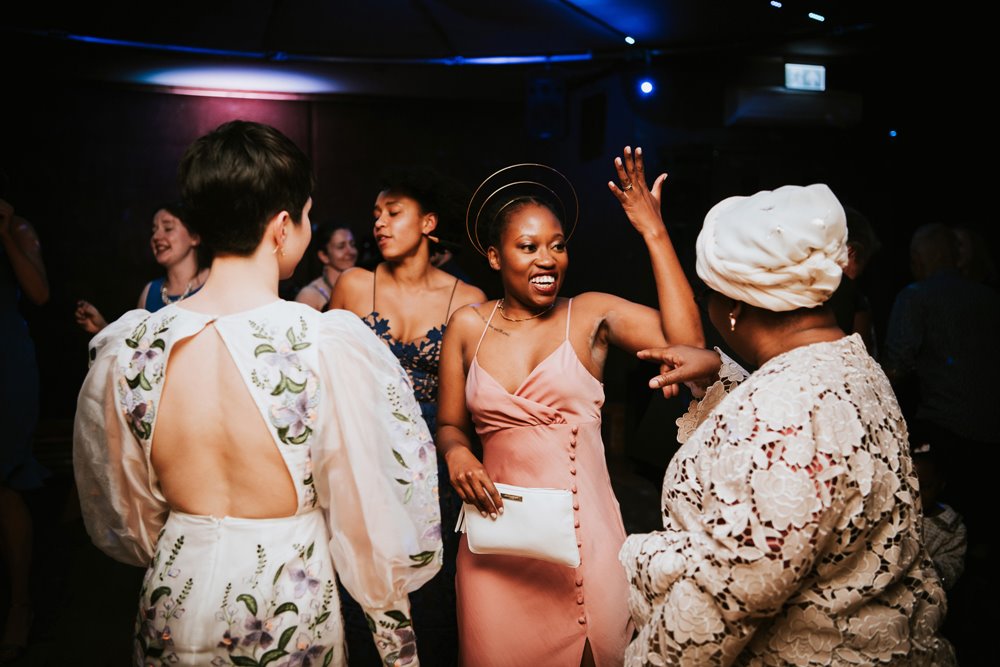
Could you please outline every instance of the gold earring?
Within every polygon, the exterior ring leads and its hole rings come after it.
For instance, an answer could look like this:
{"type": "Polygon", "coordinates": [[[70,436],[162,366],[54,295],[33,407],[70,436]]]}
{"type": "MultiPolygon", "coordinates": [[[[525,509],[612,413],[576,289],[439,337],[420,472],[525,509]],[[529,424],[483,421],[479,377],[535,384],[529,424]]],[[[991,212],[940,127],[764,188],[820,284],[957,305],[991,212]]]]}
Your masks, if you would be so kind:
{"type": "Polygon", "coordinates": [[[733,311],[730,311],[729,315],[730,331],[733,332],[735,331],[736,323],[736,317],[733,311]]]}
{"type": "Polygon", "coordinates": [[[440,239],[439,238],[428,233],[423,234],[431,241],[435,243],[440,243],[440,239]]]}

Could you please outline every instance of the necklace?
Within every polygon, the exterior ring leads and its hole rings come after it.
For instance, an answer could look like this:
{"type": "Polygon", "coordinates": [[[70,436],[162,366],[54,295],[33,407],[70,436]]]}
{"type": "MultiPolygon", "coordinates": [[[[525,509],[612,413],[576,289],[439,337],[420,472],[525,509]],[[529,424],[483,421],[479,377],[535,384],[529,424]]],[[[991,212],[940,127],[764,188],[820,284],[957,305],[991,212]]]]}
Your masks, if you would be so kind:
{"type": "Polygon", "coordinates": [[[503,305],[505,299],[501,299],[498,304],[497,308],[502,318],[508,321],[517,322],[525,321],[537,318],[547,313],[553,309],[557,301],[553,301],[551,305],[545,309],[533,315],[522,318],[513,318],[506,315],[503,305]]]}
{"type": "Polygon", "coordinates": [[[182,300],[190,294],[194,282],[193,280],[188,282],[184,291],[179,297],[173,298],[168,295],[166,281],[161,284],[160,293],[162,301],[165,305],[182,300]]]}

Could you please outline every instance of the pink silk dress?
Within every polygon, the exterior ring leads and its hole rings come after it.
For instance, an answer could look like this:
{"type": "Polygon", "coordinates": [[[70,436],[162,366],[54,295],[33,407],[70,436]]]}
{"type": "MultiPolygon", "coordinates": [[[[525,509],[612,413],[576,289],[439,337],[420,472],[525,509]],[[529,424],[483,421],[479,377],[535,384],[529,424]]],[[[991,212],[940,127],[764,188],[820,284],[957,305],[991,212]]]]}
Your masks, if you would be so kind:
{"type": "Polygon", "coordinates": [[[570,489],[573,493],[581,564],[577,569],[530,558],[470,553],[464,535],[459,546],[456,582],[461,663],[467,667],[487,667],[541,665],[548,667],[578,667],[588,639],[598,667],[621,665],[633,629],[627,605],[628,584],[617,554],[626,537],[618,503],[611,487],[601,435],[601,410],[604,400],[603,386],[582,364],[568,337],[571,300],[567,309],[566,340],[529,374],[512,395],[477,363],[478,351],[489,325],[481,337],[467,377],[466,402],[483,446],[483,463],[493,481],[523,486],[570,489]]]}

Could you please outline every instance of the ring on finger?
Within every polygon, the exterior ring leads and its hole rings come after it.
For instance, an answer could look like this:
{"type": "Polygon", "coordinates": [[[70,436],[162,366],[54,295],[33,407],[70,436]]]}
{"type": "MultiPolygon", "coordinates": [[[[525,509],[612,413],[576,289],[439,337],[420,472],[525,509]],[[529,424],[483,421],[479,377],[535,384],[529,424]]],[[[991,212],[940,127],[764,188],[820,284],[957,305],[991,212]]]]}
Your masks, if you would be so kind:
{"type": "Polygon", "coordinates": [[[627,183],[622,186],[622,190],[626,192],[631,190],[633,189],[633,185],[632,181],[627,183]]]}

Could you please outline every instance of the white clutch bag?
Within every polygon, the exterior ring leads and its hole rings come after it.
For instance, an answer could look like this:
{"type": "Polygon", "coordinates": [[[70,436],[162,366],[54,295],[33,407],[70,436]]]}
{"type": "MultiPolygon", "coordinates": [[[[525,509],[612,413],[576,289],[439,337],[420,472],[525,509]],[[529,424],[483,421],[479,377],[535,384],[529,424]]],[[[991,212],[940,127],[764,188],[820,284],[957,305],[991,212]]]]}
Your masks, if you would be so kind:
{"type": "Polygon", "coordinates": [[[575,530],[572,494],[566,489],[534,488],[494,483],[504,501],[504,512],[496,520],[483,516],[474,505],[464,504],[455,531],[465,533],[470,551],[476,554],[499,554],[534,558],[575,568],[581,563],[575,530]]]}

